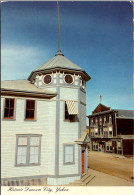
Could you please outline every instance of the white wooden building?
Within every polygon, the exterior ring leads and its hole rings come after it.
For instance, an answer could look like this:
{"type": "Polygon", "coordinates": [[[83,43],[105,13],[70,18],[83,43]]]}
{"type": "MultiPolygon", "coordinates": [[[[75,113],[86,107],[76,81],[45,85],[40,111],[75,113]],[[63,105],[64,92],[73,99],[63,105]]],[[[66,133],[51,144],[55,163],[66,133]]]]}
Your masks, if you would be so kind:
{"type": "Polygon", "coordinates": [[[2,81],[1,86],[1,148],[1,175],[2,185],[31,185],[38,184],[60,185],[68,183],[81,178],[83,172],[87,173],[87,152],[86,141],[87,137],[86,128],[86,82],[91,78],[86,72],[66,58],[64,56],[59,50],[54,57],[47,62],[31,72],[31,73],[27,80],[2,81]]]}

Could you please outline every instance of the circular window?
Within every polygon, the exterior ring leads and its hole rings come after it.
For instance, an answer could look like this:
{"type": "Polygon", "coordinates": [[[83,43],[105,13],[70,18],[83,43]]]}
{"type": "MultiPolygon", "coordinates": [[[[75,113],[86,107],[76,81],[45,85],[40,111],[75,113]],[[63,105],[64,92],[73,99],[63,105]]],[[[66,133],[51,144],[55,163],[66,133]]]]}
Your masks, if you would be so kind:
{"type": "Polygon", "coordinates": [[[72,84],[73,83],[73,79],[72,75],[66,75],[65,78],[65,82],[69,84],[72,84]]]}
{"type": "Polygon", "coordinates": [[[52,80],[51,75],[48,75],[44,76],[44,82],[45,84],[49,84],[51,81],[52,80]]]}

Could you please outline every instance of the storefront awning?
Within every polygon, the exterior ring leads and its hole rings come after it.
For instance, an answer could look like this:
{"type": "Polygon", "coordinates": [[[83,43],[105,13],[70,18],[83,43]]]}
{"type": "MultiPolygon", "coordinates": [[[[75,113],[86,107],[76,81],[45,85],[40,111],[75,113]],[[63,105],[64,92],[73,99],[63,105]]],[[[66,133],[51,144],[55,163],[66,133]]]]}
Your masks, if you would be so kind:
{"type": "Polygon", "coordinates": [[[75,105],[74,101],[70,100],[67,100],[66,102],[69,115],[77,115],[78,113],[78,112],[75,105]]]}

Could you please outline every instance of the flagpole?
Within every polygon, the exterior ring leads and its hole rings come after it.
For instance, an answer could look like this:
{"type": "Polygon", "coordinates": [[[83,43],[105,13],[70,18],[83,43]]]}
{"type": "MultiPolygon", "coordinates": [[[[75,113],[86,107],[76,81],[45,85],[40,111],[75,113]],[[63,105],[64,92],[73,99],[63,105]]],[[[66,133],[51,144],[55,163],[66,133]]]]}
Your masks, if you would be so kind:
{"type": "Polygon", "coordinates": [[[59,15],[59,2],[57,0],[57,4],[58,14],[58,51],[62,51],[60,49],[60,28],[59,15]]]}

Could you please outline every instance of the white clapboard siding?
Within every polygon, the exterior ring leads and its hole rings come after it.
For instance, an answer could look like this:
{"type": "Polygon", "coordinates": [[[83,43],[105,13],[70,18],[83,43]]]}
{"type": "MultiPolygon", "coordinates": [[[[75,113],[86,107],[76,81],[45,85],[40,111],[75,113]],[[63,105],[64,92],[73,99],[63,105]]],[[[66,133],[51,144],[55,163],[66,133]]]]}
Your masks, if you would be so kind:
{"type": "Polygon", "coordinates": [[[80,180],[80,176],[74,176],[76,177],[72,177],[58,178],[48,178],[47,180],[47,184],[50,185],[61,185],[68,184],[76,180],[80,180]]]}
{"type": "Polygon", "coordinates": [[[81,90],[80,91],[80,101],[85,104],[86,104],[86,93],[81,90]]]}
{"type": "Polygon", "coordinates": [[[80,92],[80,102],[81,100],[80,105],[80,116],[79,114],[80,118],[80,125],[81,133],[86,131],[86,93],[84,93],[81,89],[80,92]]]}
{"type": "Polygon", "coordinates": [[[80,104],[80,123],[81,133],[86,131],[86,106],[82,104],[80,104]]]}
{"type": "MultiPolygon", "coordinates": [[[[2,169],[2,173],[1,177],[3,178],[14,177],[33,176],[37,175],[41,175],[54,174],[55,166],[54,167],[55,155],[55,135],[56,113],[56,102],[54,101],[49,101],[37,100],[37,121],[33,122],[34,121],[25,121],[24,118],[25,98],[17,98],[16,105],[17,105],[16,110],[16,120],[14,121],[2,120],[1,129],[2,142],[1,145],[1,156],[2,160],[1,163],[2,169]],[[41,165],[39,166],[15,167],[15,161],[16,139],[16,134],[41,134],[41,165]]],[[[3,97],[2,100],[1,114],[3,114],[3,97]]]]}
{"type": "Polygon", "coordinates": [[[78,100],[78,89],[77,88],[73,88],[69,87],[71,88],[64,87],[60,87],[60,99],[71,100],[78,100]]]}
{"type": "MultiPolygon", "coordinates": [[[[78,147],[75,143],[74,141],[78,139],[78,122],[73,122],[65,121],[64,118],[64,105],[65,105],[63,101],[60,101],[60,108],[61,110],[60,115],[61,113],[60,119],[60,123],[59,140],[59,173],[60,175],[69,174],[77,174],[78,172],[78,147]],[[64,165],[63,162],[63,153],[64,149],[63,145],[67,143],[71,143],[75,144],[75,164],[71,165],[64,165]]],[[[76,107],[78,110],[78,102],[75,102],[76,107]]]]}
{"type": "Polygon", "coordinates": [[[74,159],[75,163],[71,165],[64,165],[63,162],[63,146],[61,143],[61,146],[59,150],[59,173],[60,175],[64,175],[65,173],[65,175],[72,174],[78,174],[78,147],[75,143],[74,147],[75,145],[75,155],[74,159]]]}

